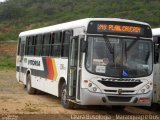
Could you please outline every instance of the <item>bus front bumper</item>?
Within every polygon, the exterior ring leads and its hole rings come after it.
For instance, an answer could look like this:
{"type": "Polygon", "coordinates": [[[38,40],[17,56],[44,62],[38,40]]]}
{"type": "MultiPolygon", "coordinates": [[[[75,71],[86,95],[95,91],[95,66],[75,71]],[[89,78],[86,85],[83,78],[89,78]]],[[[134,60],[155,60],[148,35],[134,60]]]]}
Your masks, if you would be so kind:
{"type": "Polygon", "coordinates": [[[91,92],[87,89],[81,89],[81,101],[80,99],[81,103],[79,104],[84,105],[117,105],[134,106],[150,106],[151,104],[151,99],[152,93],[151,91],[146,94],[129,95],[117,95],[101,93],[95,93],[91,92]]]}

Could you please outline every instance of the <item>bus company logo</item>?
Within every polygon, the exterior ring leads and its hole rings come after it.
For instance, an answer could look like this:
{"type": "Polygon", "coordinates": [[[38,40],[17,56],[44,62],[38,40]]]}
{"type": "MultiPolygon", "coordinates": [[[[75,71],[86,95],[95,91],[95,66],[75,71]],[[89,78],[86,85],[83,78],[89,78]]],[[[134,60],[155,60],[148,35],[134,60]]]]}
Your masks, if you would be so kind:
{"type": "Polygon", "coordinates": [[[39,66],[40,66],[40,61],[32,60],[28,60],[28,65],[39,66]]]}
{"type": "Polygon", "coordinates": [[[119,95],[122,94],[123,90],[122,89],[118,89],[118,93],[119,95]]]}

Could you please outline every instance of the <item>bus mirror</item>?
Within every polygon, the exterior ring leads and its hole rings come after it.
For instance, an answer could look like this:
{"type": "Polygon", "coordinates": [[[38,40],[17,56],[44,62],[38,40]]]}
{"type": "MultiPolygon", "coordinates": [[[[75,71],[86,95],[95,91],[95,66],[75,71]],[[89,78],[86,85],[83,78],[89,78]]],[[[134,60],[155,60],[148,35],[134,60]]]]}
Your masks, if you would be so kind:
{"type": "Polygon", "coordinates": [[[159,46],[160,45],[156,44],[154,46],[154,64],[158,63],[159,61],[159,46]]]}
{"type": "Polygon", "coordinates": [[[83,38],[81,38],[81,52],[86,52],[87,46],[87,42],[83,40],[85,39],[83,38]]]}

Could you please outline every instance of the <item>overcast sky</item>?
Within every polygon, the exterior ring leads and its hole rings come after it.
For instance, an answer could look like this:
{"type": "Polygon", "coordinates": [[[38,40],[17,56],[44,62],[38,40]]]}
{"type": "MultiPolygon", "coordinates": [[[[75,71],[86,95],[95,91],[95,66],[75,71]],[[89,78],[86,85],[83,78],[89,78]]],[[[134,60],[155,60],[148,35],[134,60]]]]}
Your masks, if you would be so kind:
{"type": "Polygon", "coordinates": [[[0,2],[4,2],[6,0],[0,0],[0,2]]]}

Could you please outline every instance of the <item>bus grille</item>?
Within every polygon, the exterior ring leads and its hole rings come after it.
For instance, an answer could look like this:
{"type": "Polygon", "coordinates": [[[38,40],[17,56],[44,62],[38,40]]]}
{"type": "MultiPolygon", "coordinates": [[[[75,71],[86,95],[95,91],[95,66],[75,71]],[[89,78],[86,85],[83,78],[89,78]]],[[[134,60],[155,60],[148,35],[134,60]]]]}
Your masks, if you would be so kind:
{"type": "Polygon", "coordinates": [[[112,102],[129,102],[130,101],[132,97],[122,97],[112,96],[108,96],[108,100],[112,102]]]}
{"type": "MultiPolygon", "coordinates": [[[[122,93],[132,93],[136,91],[133,90],[122,90],[122,93]]],[[[106,92],[117,93],[117,90],[103,90],[106,92]]]]}
{"type": "Polygon", "coordinates": [[[100,81],[99,79],[99,82],[105,86],[110,87],[122,87],[126,88],[133,87],[137,86],[143,82],[121,82],[113,81],[115,82],[111,81],[100,81]]]}

